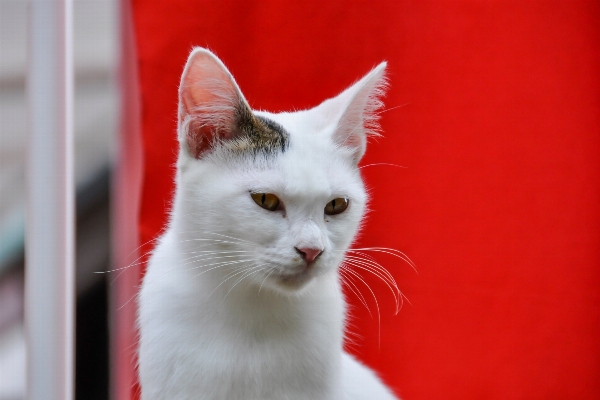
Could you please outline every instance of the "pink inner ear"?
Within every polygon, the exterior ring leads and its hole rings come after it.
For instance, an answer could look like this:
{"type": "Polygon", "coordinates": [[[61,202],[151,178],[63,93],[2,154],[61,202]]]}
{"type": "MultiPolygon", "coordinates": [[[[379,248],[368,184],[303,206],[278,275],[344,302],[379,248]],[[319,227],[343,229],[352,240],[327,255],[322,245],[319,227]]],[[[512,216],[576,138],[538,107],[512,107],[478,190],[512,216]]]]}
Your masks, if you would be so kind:
{"type": "Polygon", "coordinates": [[[210,126],[206,126],[194,127],[195,123],[193,121],[188,128],[188,132],[186,136],[186,143],[189,150],[192,156],[197,159],[207,150],[209,149],[214,137],[216,128],[210,126]]]}
{"type": "Polygon", "coordinates": [[[343,145],[352,149],[353,151],[353,157],[356,163],[358,163],[363,155],[365,147],[364,138],[363,136],[355,135],[350,135],[345,141],[343,145]]]}
{"type": "Polygon", "coordinates": [[[347,137],[343,144],[344,146],[352,148],[358,148],[362,145],[360,137],[357,135],[349,135],[351,136],[347,137]]]}
{"type": "Polygon", "coordinates": [[[214,59],[205,53],[201,53],[194,56],[184,79],[183,84],[182,98],[186,112],[192,114],[197,107],[204,105],[209,105],[219,101],[223,97],[235,98],[235,90],[233,83],[228,75],[214,59]]]}
{"type": "Polygon", "coordinates": [[[209,149],[217,135],[224,139],[229,139],[234,122],[235,106],[241,102],[235,82],[222,64],[212,54],[205,51],[197,51],[190,56],[180,90],[180,100],[182,104],[180,123],[191,117],[185,140],[190,153],[196,158],[200,157],[202,153],[209,149]]]}

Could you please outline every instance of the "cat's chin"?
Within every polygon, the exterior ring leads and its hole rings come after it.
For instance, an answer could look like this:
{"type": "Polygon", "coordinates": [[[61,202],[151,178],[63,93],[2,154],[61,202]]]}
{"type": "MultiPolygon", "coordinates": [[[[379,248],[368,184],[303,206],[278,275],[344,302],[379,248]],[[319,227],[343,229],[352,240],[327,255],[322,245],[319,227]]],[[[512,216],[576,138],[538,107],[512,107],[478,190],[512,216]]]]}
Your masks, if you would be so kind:
{"type": "Polygon", "coordinates": [[[292,274],[283,274],[274,276],[272,275],[268,277],[264,285],[269,287],[269,289],[288,294],[299,294],[313,282],[315,278],[315,274],[309,270],[304,270],[300,272],[292,274]]]}

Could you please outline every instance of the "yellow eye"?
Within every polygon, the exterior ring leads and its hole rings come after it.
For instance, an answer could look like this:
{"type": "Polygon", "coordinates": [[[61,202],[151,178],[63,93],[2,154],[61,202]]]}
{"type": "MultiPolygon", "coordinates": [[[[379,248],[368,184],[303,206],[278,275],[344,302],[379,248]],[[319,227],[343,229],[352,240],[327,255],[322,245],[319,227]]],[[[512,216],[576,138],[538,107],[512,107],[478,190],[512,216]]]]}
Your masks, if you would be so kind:
{"type": "Polygon", "coordinates": [[[330,215],[334,215],[339,214],[345,211],[348,207],[349,203],[349,199],[345,198],[337,198],[327,203],[327,204],[324,209],[325,214],[330,215]]]}
{"type": "Polygon", "coordinates": [[[265,209],[270,211],[274,211],[278,209],[280,201],[276,195],[268,193],[251,193],[251,197],[255,202],[257,204],[261,207],[265,209]]]}

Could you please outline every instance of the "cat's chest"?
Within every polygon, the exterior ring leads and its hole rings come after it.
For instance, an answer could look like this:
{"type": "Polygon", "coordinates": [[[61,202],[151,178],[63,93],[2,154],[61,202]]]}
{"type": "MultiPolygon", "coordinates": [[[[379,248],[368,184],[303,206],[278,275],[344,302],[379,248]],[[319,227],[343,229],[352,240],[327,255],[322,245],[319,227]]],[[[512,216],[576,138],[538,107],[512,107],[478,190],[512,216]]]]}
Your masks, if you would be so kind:
{"type": "MultiPolygon", "coordinates": [[[[284,398],[284,393],[277,394],[279,390],[285,390],[286,395],[295,392],[300,394],[298,398],[326,398],[323,394],[331,391],[340,367],[342,332],[341,324],[334,322],[335,318],[320,316],[318,312],[310,314],[313,318],[291,318],[290,314],[283,318],[263,312],[254,312],[253,317],[241,317],[238,312],[225,312],[217,306],[211,309],[207,304],[203,312],[169,313],[172,317],[187,315],[187,319],[180,319],[170,324],[172,330],[156,341],[166,353],[157,359],[177,361],[166,367],[173,372],[172,377],[179,377],[187,381],[180,384],[192,390],[202,392],[220,382],[230,382],[226,385],[219,385],[219,394],[214,398],[240,398],[242,392],[245,396],[254,393],[247,398],[284,398]],[[307,397],[307,387],[316,392],[307,397]],[[264,384],[257,387],[257,381],[264,384]]],[[[159,346],[149,346],[158,350],[159,346]]]]}

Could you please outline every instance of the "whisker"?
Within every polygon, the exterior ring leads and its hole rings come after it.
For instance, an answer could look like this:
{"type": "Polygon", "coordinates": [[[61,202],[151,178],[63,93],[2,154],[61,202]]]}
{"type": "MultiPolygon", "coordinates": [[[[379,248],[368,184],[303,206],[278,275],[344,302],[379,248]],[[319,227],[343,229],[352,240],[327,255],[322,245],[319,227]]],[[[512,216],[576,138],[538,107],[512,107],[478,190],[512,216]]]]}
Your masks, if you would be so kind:
{"type": "Polygon", "coordinates": [[[199,241],[209,241],[213,243],[222,243],[238,245],[251,245],[251,243],[234,242],[230,241],[222,240],[218,239],[202,238],[196,238],[192,239],[188,239],[182,240],[179,242],[199,241]]]}
{"type": "Polygon", "coordinates": [[[260,287],[259,288],[258,294],[260,294],[261,290],[263,285],[267,279],[274,271],[274,269],[271,269],[266,275],[265,277],[261,283],[260,287]]]}
{"type": "MultiPolygon", "coordinates": [[[[416,268],[416,264],[404,253],[398,250],[390,248],[380,247],[371,247],[367,248],[352,248],[345,250],[348,252],[365,251],[369,251],[378,252],[394,256],[404,261],[409,264],[416,273],[418,273],[416,268]]],[[[343,251],[342,249],[338,251],[343,251]]]]}
{"type": "Polygon", "coordinates": [[[363,165],[357,168],[360,169],[372,166],[390,166],[404,169],[408,169],[408,167],[390,163],[373,163],[371,164],[363,165]]]}
{"type": "Polygon", "coordinates": [[[397,293],[401,292],[396,287],[396,292],[389,283],[379,275],[370,269],[360,265],[350,262],[348,262],[348,266],[352,266],[366,271],[371,273],[379,278],[385,283],[392,293],[396,305],[396,309],[395,313],[397,314],[399,311],[399,298],[397,293]]]}
{"type": "Polygon", "coordinates": [[[351,261],[361,263],[364,263],[360,265],[362,266],[354,265],[358,268],[365,269],[371,273],[377,276],[384,281],[394,296],[396,303],[396,309],[395,313],[398,314],[402,307],[405,298],[411,306],[412,305],[396,284],[394,277],[382,266],[373,260],[369,265],[365,265],[366,260],[362,260],[359,258],[351,261]],[[388,280],[384,279],[383,277],[378,274],[385,273],[388,280]],[[369,270],[369,268],[375,268],[376,271],[369,270]],[[394,289],[389,286],[392,285],[394,289]]]}
{"type": "Polygon", "coordinates": [[[231,271],[230,271],[225,275],[223,280],[212,290],[208,297],[209,297],[222,285],[228,280],[246,271],[246,266],[242,265],[241,266],[237,266],[233,267],[231,271]]]}
{"type": "Polygon", "coordinates": [[[377,266],[360,259],[345,259],[348,264],[367,271],[371,273],[377,277],[384,282],[393,293],[400,291],[393,277],[382,267],[377,266]]]}
{"type": "MultiPolygon", "coordinates": [[[[199,265],[191,268],[183,269],[182,268],[182,272],[187,272],[202,268],[212,267],[205,270],[199,273],[192,277],[192,279],[207,272],[226,266],[231,265],[252,261],[250,258],[245,260],[233,260],[221,261],[203,265],[199,265]]],[[[161,273],[154,278],[156,279],[161,278],[173,271],[180,266],[189,265],[195,263],[188,263],[180,265],[171,267],[165,270],[161,271],[161,273]]],[[[144,279],[149,279],[147,275],[144,279]]]]}
{"type": "Polygon", "coordinates": [[[353,275],[363,283],[368,289],[371,293],[374,299],[376,306],[378,317],[378,341],[380,347],[381,319],[380,312],[380,308],[376,297],[372,289],[371,288],[357,272],[349,268],[346,269],[347,272],[352,274],[353,275]]]}
{"type": "Polygon", "coordinates": [[[252,242],[247,240],[227,235],[219,233],[206,231],[188,231],[184,232],[179,232],[188,234],[197,233],[212,235],[222,237],[236,241],[240,243],[246,243],[254,245],[255,243],[252,242]]]}
{"type": "Polygon", "coordinates": [[[122,305],[116,309],[116,311],[120,311],[125,307],[134,299],[138,296],[138,293],[134,293],[129,299],[129,300],[122,305]]]}
{"type": "Polygon", "coordinates": [[[213,266],[213,267],[203,271],[192,277],[192,279],[197,277],[207,272],[220,268],[224,266],[232,265],[249,262],[253,261],[249,259],[247,260],[225,261],[223,261],[206,265],[196,266],[196,267],[185,270],[186,271],[191,271],[195,269],[204,268],[209,266],[213,266]]]}
{"type": "Polygon", "coordinates": [[[392,285],[396,288],[398,288],[394,278],[390,272],[375,260],[370,257],[366,256],[368,258],[354,256],[350,255],[346,255],[345,258],[350,260],[359,261],[364,264],[373,268],[377,271],[383,274],[392,285]]]}
{"type": "MultiPolygon", "coordinates": [[[[228,258],[236,258],[240,256],[238,255],[221,255],[214,257],[209,257],[213,255],[211,254],[203,254],[194,256],[181,260],[182,261],[186,261],[195,260],[191,262],[192,263],[199,261],[204,261],[221,259],[228,258]]],[[[184,263],[180,265],[186,265],[191,264],[188,262],[184,263]]]]}
{"type": "Polygon", "coordinates": [[[113,269],[104,271],[95,271],[92,273],[101,274],[116,272],[125,270],[133,266],[139,265],[143,263],[144,262],[137,262],[147,255],[152,253],[153,250],[149,250],[151,251],[146,252],[137,258],[129,264],[127,266],[113,269]]]}
{"type": "Polygon", "coordinates": [[[346,275],[343,267],[341,268],[340,269],[340,273],[343,279],[342,283],[349,286],[347,287],[356,295],[367,310],[370,316],[372,317],[372,314],[370,309],[366,300],[358,288],[354,283],[354,282],[350,280],[351,276],[346,275]]]}
{"type": "Polygon", "coordinates": [[[151,255],[151,253],[155,250],[151,250],[147,252],[140,256],[130,264],[125,267],[112,270],[106,272],[115,272],[119,271],[119,272],[115,278],[110,282],[109,286],[112,286],[121,275],[126,272],[129,268],[134,267],[145,264],[145,262],[143,261],[139,261],[141,260],[145,257],[151,255]]]}
{"type": "Polygon", "coordinates": [[[224,298],[226,298],[231,291],[243,280],[248,277],[261,270],[265,268],[261,267],[266,264],[260,264],[249,269],[246,274],[242,275],[242,276],[229,290],[226,294],[224,298]]]}
{"type": "Polygon", "coordinates": [[[213,254],[234,253],[248,253],[252,251],[244,250],[199,250],[197,251],[192,251],[180,253],[183,255],[190,254],[208,253],[213,254]]]}
{"type": "Polygon", "coordinates": [[[218,236],[223,237],[230,239],[235,240],[242,242],[245,242],[250,244],[254,244],[253,242],[243,239],[227,235],[219,233],[213,232],[207,232],[205,233],[214,235],[218,236]]]}
{"type": "MultiPolygon", "coordinates": [[[[142,258],[147,255],[151,253],[153,250],[149,250],[135,260],[133,261],[128,266],[111,270],[105,271],[95,271],[95,273],[102,273],[115,272],[117,271],[126,269],[133,265],[131,264],[135,263],[142,258]]],[[[145,246],[153,242],[158,241],[159,237],[154,237],[156,238],[151,239],[140,245],[130,252],[128,255],[129,256],[133,254],[140,249],[145,246]]],[[[135,265],[139,265],[139,262],[138,264],[135,265]]]]}
{"type": "Polygon", "coordinates": [[[352,263],[358,264],[373,271],[379,278],[387,282],[395,288],[397,288],[397,285],[393,276],[382,266],[378,263],[374,261],[360,257],[356,257],[347,255],[344,259],[352,263]]]}
{"type": "Polygon", "coordinates": [[[243,267],[245,266],[240,266],[236,269],[234,270],[239,271],[229,276],[216,286],[211,292],[207,298],[207,299],[211,297],[214,292],[221,286],[230,279],[237,275],[245,273],[248,270],[243,267]]]}

